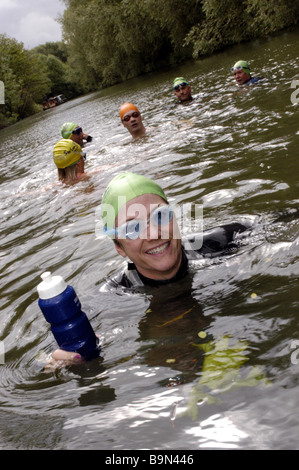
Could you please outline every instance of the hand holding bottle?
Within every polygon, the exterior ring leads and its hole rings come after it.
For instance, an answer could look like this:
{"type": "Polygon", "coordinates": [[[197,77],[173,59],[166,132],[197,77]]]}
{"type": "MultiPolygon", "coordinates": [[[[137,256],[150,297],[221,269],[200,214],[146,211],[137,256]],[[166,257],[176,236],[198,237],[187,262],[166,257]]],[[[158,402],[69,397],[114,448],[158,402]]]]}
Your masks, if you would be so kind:
{"type": "Polygon", "coordinates": [[[67,285],[61,276],[52,276],[50,272],[46,272],[41,276],[44,281],[40,283],[37,288],[39,295],[39,306],[44,315],[46,320],[51,324],[51,330],[60,348],[53,353],[52,357],[54,361],[63,361],[69,363],[82,362],[82,360],[90,360],[99,356],[100,352],[100,347],[98,344],[98,339],[95,334],[86,315],[81,309],[81,305],[76,293],[72,287],[67,285]]]}

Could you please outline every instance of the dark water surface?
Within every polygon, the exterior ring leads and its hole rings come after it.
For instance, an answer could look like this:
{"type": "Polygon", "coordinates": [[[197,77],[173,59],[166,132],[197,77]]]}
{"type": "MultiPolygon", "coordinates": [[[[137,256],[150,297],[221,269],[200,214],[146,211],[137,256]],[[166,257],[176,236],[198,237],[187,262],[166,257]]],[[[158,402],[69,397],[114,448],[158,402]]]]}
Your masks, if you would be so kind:
{"type": "Polygon", "coordinates": [[[299,414],[298,409],[299,331],[298,322],[299,237],[298,144],[299,138],[298,103],[291,103],[292,81],[298,79],[299,33],[293,32],[270,39],[241,45],[206,59],[165,72],[152,74],[67,103],[55,109],[40,113],[0,132],[1,230],[1,313],[0,344],[5,353],[0,368],[0,449],[6,449],[263,449],[298,449],[299,414]],[[116,254],[111,241],[96,236],[97,212],[105,185],[119,170],[132,170],[153,178],[163,186],[171,201],[179,205],[189,201],[203,204],[204,229],[222,223],[250,219],[255,227],[252,235],[242,242],[238,253],[223,259],[198,262],[180,285],[142,293],[121,295],[111,292],[99,292],[106,278],[120,269],[125,261],[116,254]],[[48,270],[61,275],[74,287],[103,347],[101,358],[80,366],[65,368],[49,374],[44,372],[45,359],[57,345],[37,304],[37,287],[42,272],[48,270]],[[45,191],[57,179],[51,149],[60,138],[59,130],[64,121],[75,121],[95,139],[87,146],[87,170],[103,167],[88,180],[68,188],[56,185],[45,191]],[[138,106],[150,131],[144,139],[133,142],[119,120],[118,109],[125,100],[138,106]],[[238,59],[248,59],[256,76],[261,74],[267,79],[257,86],[240,89],[233,82],[229,67],[238,59]],[[171,88],[173,77],[184,75],[191,81],[195,99],[190,106],[175,106],[171,88]]]}

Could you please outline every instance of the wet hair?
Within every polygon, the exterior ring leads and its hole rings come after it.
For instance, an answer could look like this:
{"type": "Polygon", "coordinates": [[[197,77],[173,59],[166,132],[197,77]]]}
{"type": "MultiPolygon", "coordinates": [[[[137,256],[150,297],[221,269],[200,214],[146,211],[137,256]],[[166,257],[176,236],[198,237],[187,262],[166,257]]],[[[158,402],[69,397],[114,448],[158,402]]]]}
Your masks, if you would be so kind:
{"type": "Polygon", "coordinates": [[[67,183],[76,180],[77,176],[76,168],[76,164],[71,166],[61,169],[63,168],[58,168],[58,180],[67,183]]]}

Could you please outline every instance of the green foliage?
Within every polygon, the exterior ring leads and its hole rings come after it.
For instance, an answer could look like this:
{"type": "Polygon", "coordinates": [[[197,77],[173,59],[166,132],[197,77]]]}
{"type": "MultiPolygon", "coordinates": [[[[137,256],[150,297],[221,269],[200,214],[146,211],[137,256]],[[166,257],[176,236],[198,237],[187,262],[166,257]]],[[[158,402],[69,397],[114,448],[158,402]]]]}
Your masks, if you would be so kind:
{"type": "Polygon", "coordinates": [[[191,51],[185,51],[183,43],[184,37],[194,18],[200,18],[200,2],[188,0],[168,0],[164,2],[153,0],[127,0],[107,2],[103,0],[84,0],[83,5],[67,0],[68,7],[64,14],[62,21],[65,39],[68,45],[69,55],[69,63],[76,71],[84,85],[91,88],[110,85],[156,69],[167,64],[184,60],[191,56],[191,51]],[[195,8],[198,14],[193,13],[195,8]]]}
{"type": "Polygon", "coordinates": [[[85,90],[79,82],[70,66],[66,63],[67,51],[65,44],[60,42],[56,43],[46,43],[45,45],[39,46],[29,51],[24,49],[23,44],[18,42],[14,39],[9,38],[4,35],[0,35],[0,53],[1,57],[0,70],[0,80],[4,83],[5,91],[4,95],[5,99],[5,104],[0,105],[0,128],[16,122],[21,119],[42,110],[42,103],[45,96],[54,96],[58,94],[64,94],[69,99],[84,93],[85,90]]]}
{"type": "Polygon", "coordinates": [[[197,58],[201,55],[206,54],[210,54],[219,49],[231,44],[247,39],[247,28],[248,16],[244,11],[244,2],[237,0],[204,0],[202,3],[204,18],[201,23],[192,27],[186,38],[186,44],[193,44],[193,57],[197,58]]]}
{"type": "Polygon", "coordinates": [[[53,55],[49,54],[46,59],[46,63],[48,70],[48,76],[52,83],[51,90],[51,95],[55,96],[56,95],[61,93],[66,94],[67,86],[67,74],[68,68],[63,62],[53,55]]]}
{"type": "Polygon", "coordinates": [[[73,70],[67,62],[68,55],[66,43],[58,42],[48,43],[50,42],[30,50],[34,53],[39,56],[40,60],[42,60],[46,67],[49,80],[50,78],[51,86],[47,97],[63,94],[69,99],[77,96],[87,91],[81,84],[73,70]]]}
{"type": "Polygon", "coordinates": [[[0,78],[3,82],[5,87],[5,104],[0,106],[0,120],[2,128],[5,124],[16,122],[17,120],[28,116],[36,111],[36,103],[42,100],[44,93],[48,91],[50,87],[50,81],[47,75],[47,70],[43,63],[39,57],[24,49],[23,44],[9,38],[4,35],[0,35],[0,53],[1,57],[0,70],[0,78]]]}
{"type": "Polygon", "coordinates": [[[31,49],[32,52],[45,55],[48,56],[48,55],[52,55],[56,57],[62,61],[62,62],[66,63],[68,57],[66,44],[61,41],[62,42],[47,42],[44,44],[38,46],[33,49],[31,49]]]}
{"type": "Polygon", "coordinates": [[[193,57],[197,59],[200,55],[207,54],[211,54],[216,51],[227,46],[256,37],[268,35],[289,26],[297,24],[299,16],[299,0],[246,0],[242,1],[238,0],[203,0],[202,7],[204,18],[200,23],[193,25],[186,37],[186,44],[193,45],[193,57]]]}
{"type": "Polygon", "coordinates": [[[5,105],[0,105],[0,122],[11,123],[36,111],[36,103],[41,103],[44,95],[51,96],[62,93],[69,99],[149,72],[207,54],[211,54],[227,46],[261,36],[266,36],[287,27],[296,25],[299,17],[299,0],[108,0],[64,0],[66,8],[60,20],[63,30],[64,40],[60,42],[43,44],[30,51],[24,50],[23,44],[0,34],[0,78],[5,84],[5,105]]]}
{"type": "Polygon", "coordinates": [[[297,23],[299,16],[299,0],[266,0],[262,2],[259,0],[248,0],[247,3],[246,10],[252,18],[248,28],[252,36],[262,35],[266,35],[282,29],[286,27],[297,23]]]}
{"type": "Polygon", "coordinates": [[[116,83],[168,65],[172,65],[193,57],[197,59],[202,55],[212,53],[224,47],[259,36],[267,35],[298,22],[298,0],[145,0],[83,0],[79,2],[72,0],[65,0],[66,9],[61,20],[65,39],[68,46],[68,63],[87,91],[116,83]]]}

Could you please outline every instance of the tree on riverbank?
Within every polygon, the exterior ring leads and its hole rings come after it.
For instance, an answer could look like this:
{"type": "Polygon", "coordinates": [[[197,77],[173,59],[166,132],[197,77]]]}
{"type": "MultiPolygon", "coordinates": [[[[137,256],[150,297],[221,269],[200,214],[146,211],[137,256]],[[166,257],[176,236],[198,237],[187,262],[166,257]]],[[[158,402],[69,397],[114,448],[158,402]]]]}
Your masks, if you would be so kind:
{"type": "Polygon", "coordinates": [[[202,3],[202,8],[204,15],[204,20],[191,28],[185,39],[185,43],[192,46],[193,50],[193,58],[198,58],[202,55],[207,54],[211,54],[230,45],[253,39],[259,37],[263,37],[281,30],[287,27],[296,25],[299,18],[299,0],[204,0],[202,3]]]}
{"type": "Polygon", "coordinates": [[[211,54],[227,46],[258,37],[263,37],[287,27],[296,25],[299,17],[299,0],[112,0],[108,2],[104,0],[63,0],[67,7],[61,20],[69,55],[69,63],[87,89],[92,90],[117,83],[166,66],[178,64],[188,59],[198,59],[201,55],[211,54]]]}
{"type": "Polygon", "coordinates": [[[115,84],[164,67],[171,66],[215,52],[234,44],[275,33],[287,27],[294,27],[299,21],[299,0],[88,0],[63,0],[66,6],[61,22],[64,40],[58,43],[47,43],[27,52],[21,43],[0,34],[0,80],[5,84],[5,105],[0,105],[0,127],[17,121],[41,109],[42,98],[47,95],[65,94],[68,99],[115,84]]]}
{"type": "Polygon", "coordinates": [[[47,43],[29,51],[25,49],[23,44],[14,39],[9,38],[5,35],[0,35],[0,79],[4,85],[4,104],[0,104],[0,129],[42,110],[42,103],[46,94],[48,97],[60,94],[65,94],[68,98],[72,98],[86,92],[75,77],[74,72],[66,62],[67,60],[66,50],[64,44],[56,43],[47,43]]]}
{"type": "Polygon", "coordinates": [[[63,94],[69,99],[79,96],[89,91],[84,88],[73,69],[68,63],[68,56],[69,58],[67,44],[61,41],[59,42],[48,42],[42,45],[38,46],[31,50],[31,52],[38,54],[41,60],[43,60],[47,68],[47,73],[51,83],[50,90],[47,97],[63,94]]]}
{"type": "Polygon", "coordinates": [[[13,123],[20,119],[35,113],[38,109],[36,103],[42,100],[44,92],[50,88],[50,81],[47,75],[47,70],[44,65],[37,55],[33,54],[29,51],[25,50],[23,44],[9,38],[4,35],[0,35],[0,54],[1,58],[0,67],[0,78],[4,85],[4,90],[5,104],[0,104],[0,128],[13,123]]]}

